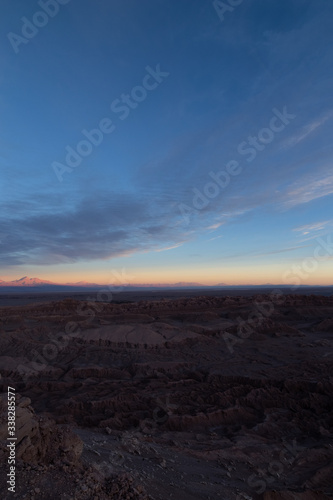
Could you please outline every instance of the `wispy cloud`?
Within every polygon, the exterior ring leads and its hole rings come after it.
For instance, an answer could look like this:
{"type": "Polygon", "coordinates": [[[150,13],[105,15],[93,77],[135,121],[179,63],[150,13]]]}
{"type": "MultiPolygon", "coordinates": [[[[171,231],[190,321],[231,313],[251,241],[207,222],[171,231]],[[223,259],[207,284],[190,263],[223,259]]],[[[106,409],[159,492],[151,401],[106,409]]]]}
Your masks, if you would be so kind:
{"type": "Polygon", "coordinates": [[[8,211],[3,205],[3,215],[0,219],[0,233],[8,236],[0,241],[1,252],[0,259],[0,265],[43,265],[78,262],[84,260],[106,259],[122,256],[126,256],[136,252],[161,251],[177,247],[184,243],[189,235],[181,228],[177,228],[171,223],[169,214],[160,206],[148,207],[143,200],[132,195],[115,195],[111,198],[101,193],[96,199],[83,199],[73,207],[51,212],[45,206],[42,212],[37,213],[32,210],[28,210],[17,216],[14,211],[8,211]]]}
{"type": "Polygon", "coordinates": [[[285,200],[283,204],[286,209],[288,209],[298,205],[308,203],[316,199],[324,197],[333,194],[333,174],[323,176],[319,177],[320,176],[310,178],[308,177],[296,184],[296,183],[288,190],[285,196],[285,200]]]}
{"type": "Polygon", "coordinates": [[[283,142],[282,147],[292,147],[301,142],[305,139],[313,132],[324,124],[327,120],[333,116],[333,112],[331,111],[322,117],[317,119],[306,125],[296,134],[288,138],[287,140],[283,142]]]}
{"type": "Polygon", "coordinates": [[[170,246],[162,248],[159,248],[155,250],[156,252],[160,252],[169,250],[177,248],[183,245],[184,244],[183,242],[181,243],[170,246]]]}
{"type": "Polygon", "coordinates": [[[301,226],[293,229],[294,232],[301,232],[303,236],[304,235],[307,235],[314,231],[320,231],[325,229],[327,225],[332,224],[333,224],[333,220],[327,220],[329,221],[324,221],[310,224],[301,226]]]}
{"type": "Polygon", "coordinates": [[[299,245],[301,246],[296,246],[287,248],[279,249],[265,252],[256,254],[256,256],[264,256],[290,252],[303,248],[306,248],[312,245],[299,245]]]}
{"type": "Polygon", "coordinates": [[[209,230],[215,230],[219,228],[220,227],[225,224],[225,221],[217,223],[216,223],[207,227],[206,229],[209,230]]]}
{"type": "Polygon", "coordinates": [[[221,236],[217,236],[209,239],[208,241],[212,241],[223,237],[223,235],[219,235],[221,236]]]}
{"type": "Polygon", "coordinates": [[[236,259],[242,259],[246,256],[246,259],[253,259],[266,256],[284,253],[287,253],[299,250],[299,249],[311,247],[310,243],[309,245],[300,245],[271,250],[263,251],[263,248],[256,250],[251,250],[243,251],[239,253],[227,254],[223,255],[223,259],[233,260],[236,259]]]}

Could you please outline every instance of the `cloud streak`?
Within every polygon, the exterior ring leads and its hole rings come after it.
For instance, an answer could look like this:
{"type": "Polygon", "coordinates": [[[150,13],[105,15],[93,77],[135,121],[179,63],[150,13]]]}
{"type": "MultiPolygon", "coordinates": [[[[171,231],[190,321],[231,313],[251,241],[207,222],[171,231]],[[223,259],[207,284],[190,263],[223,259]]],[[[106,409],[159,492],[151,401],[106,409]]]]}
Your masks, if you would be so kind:
{"type": "Polygon", "coordinates": [[[72,263],[84,260],[107,259],[131,254],[135,252],[152,251],[160,251],[176,247],[183,243],[186,236],[183,231],[169,224],[169,215],[160,208],[149,206],[142,200],[130,195],[113,195],[109,198],[104,194],[99,197],[97,201],[90,199],[85,199],[74,207],[57,213],[47,213],[47,207],[42,214],[29,212],[25,215],[0,218],[0,231],[2,235],[0,244],[1,248],[0,265],[25,265],[29,264],[42,265],[65,263],[72,263]]]}
{"type": "Polygon", "coordinates": [[[284,147],[292,147],[303,141],[313,132],[324,124],[328,119],[332,117],[332,110],[323,117],[319,118],[304,126],[303,127],[300,132],[292,136],[285,141],[282,145],[284,147]]]}
{"type": "Polygon", "coordinates": [[[319,222],[305,225],[292,229],[296,232],[300,232],[304,235],[310,234],[310,232],[317,231],[319,231],[325,229],[328,224],[332,224],[333,220],[326,220],[328,221],[319,222]]]}
{"type": "Polygon", "coordinates": [[[285,197],[284,206],[287,210],[301,204],[305,204],[310,202],[319,198],[325,197],[333,194],[333,174],[329,174],[324,176],[319,176],[305,179],[299,183],[293,185],[287,192],[285,197]]]}

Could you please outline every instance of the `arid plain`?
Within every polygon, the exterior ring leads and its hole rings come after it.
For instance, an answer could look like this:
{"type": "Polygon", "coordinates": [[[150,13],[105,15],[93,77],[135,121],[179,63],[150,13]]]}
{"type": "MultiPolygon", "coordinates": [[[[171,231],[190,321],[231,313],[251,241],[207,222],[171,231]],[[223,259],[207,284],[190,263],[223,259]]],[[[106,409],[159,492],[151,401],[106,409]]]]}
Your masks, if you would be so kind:
{"type": "MultiPolygon", "coordinates": [[[[8,384],[17,390],[17,491],[2,498],[43,499],[174,499],[181,500],[226,499],[305,500],[330,498],[333,492],[333,402],[333,296],[314,293],[294,294],[269,291],[262,293],[229,291],[207,295],[196,292],[121,294],[112,302],[88,302],[77,297],[2,297],[0,347],[1,392],[6,393],[8,384]]],[[[6,394],[2,395],[0,427],[1,452],[1,490],[6,491],[7,448],[6,394]]]]}

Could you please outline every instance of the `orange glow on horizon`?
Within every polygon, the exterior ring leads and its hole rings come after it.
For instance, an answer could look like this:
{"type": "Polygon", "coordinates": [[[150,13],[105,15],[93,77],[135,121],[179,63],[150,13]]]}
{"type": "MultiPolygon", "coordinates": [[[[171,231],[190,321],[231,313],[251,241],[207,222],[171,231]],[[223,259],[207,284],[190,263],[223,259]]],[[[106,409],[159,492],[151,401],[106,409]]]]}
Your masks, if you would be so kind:
{"type": "Polygon", "coordinates": [[[44,267],[42,272],[35,268],[22,271],[16,269],[14,274],[0,277],[4,281],[10,281],[19,279],[24,276],[50,281],[59,284],[85,282],[106,285],[112,284],[117,286],[129,284],[137,285],[142,284],[172,284],[181,282],[192,283],[197,283],[207,286],[217,285],[221,283],[232,286],[253,285],[292,285],[333,286],[333,280],[333,261],[327,262],[314,273],[308,275],[302,280],[290,271],[290,267],[281,264],[274,266],[270,265],[254,266],[242,266],[222,268],[180,269],[137,269],[133,267],[124,267],[116,268],[110,267],[104,271],[69,271],[62,269],[60,273],[53,270],[47,273],[44,267]]]}

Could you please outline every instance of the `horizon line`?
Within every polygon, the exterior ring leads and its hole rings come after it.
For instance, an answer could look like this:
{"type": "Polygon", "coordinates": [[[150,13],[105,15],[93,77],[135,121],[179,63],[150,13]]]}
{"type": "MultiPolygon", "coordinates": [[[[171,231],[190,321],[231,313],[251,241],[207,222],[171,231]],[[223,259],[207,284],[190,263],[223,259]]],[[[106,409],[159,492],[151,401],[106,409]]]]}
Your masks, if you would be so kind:
{"type": "Polygon", "coordinates": [[[39,287],[50,286],[75,287],[83,288],[104,287],[124,288],[131,287],[169,287],[176,286],[180,288],[187,286],[193,288],[207,287],[212,288],[217,287],[221,288],[226,287],[287,287],[291,287],[296,288],[305,286],[310,287],[333,287],[333,285],[323,284],[305,284],[295,285],[295,283],[261,283],[257,284],[249,283],[243,283],[231,284],[223,283],[209,284],[183,281],[168,283],[169,282],[141,283],[122,283],[118,284],[112,283],[93,283],[83,280],[76,282],[55,282],[35,277],[31,278],[28,276],[24,276],[24,277],[13,279],[9,281],[0,279],[0,287],[27,287],[31,288],[41,286],[39,287]],[[18,283],[24,279],[33,281],[34,279],[39,281],[35,284],[20,285],[18,284],[14,285],[13,283],[18,283]],[[6,283],[6,285],[2,285],[1,283],[6,283]]]}

